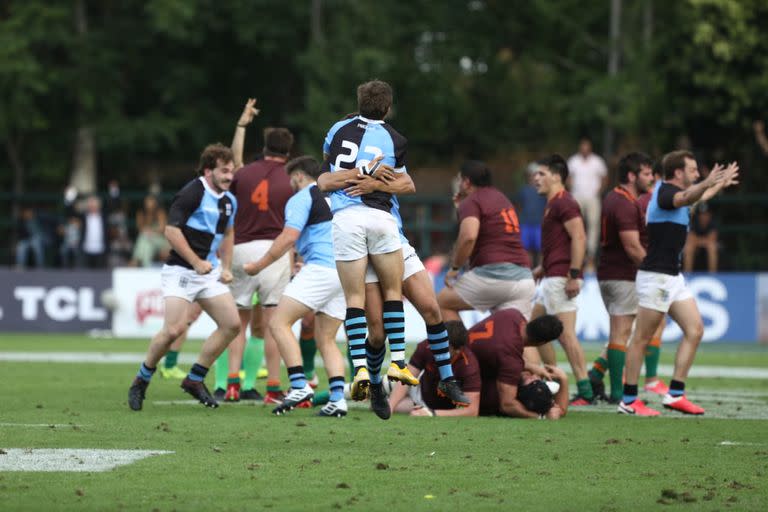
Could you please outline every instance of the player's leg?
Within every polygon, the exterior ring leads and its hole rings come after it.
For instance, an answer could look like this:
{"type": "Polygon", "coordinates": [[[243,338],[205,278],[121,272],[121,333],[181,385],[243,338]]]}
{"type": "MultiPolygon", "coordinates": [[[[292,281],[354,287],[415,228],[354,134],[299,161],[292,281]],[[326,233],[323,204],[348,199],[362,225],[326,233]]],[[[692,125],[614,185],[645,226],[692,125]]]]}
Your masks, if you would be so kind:
{"type": "MultiPolygon", "coordinates": [[[[348,341],[348,347],[353,363],[353,379],[351,395],[354,400],[364,400],[367,396],[370,383],[370,377],[366,365],[366,340],[368,331],[365,313],[365,274],[368,262],[368,256],[354,260],[346,261],[336,260],[336,267],[344,293],[346,304],[346,311],[344,325],[345,331],[348,341]]],[[[336,249],[336,232],[334,228],[334,246],[336,249]]]]}
{"type": "Polygon", "coordinates": [[[668,391],[668,387],[662,380],[658,378],[658,366],[661,348],[663,331],[666,325],[666,319],[663,317],[646,349],[645,356],[645,381],[644,390],[650,392],[664,396],[668,391]]]}
{"type": "Polygon", "coordinates": [[[689,297],[685,299],[673,302],[669,311],[669,315],[679,326],[684,334],[676,353],[673,377],[670,383],[668,392],[662,401],[665,407],[689,414],[704,414],[704,409],[689,402],[685,396],[685,382],[695,357],[697,349],[702,339],[704,332],[704,328],[700,313],[693,297],[689,297]]]}
{"type": "Polygon", "coordinates": [[[625,382],[622,400],[619,404],[619,412],[632,415],[651,416],[659,415],[658,411],[646,407],[642,401],[637,399],[638,395],[638,383],[644,356],[646,348],[665,313],[657,310],[640,305],[637,313],[634,331],[626,351],[625,368],[625,382]]]}
{"type": "Polygon", "coordinates": [[[577,382],[577,393],[576,400],[570,405],[586,405],[592,403],[594,399],[594,394],[587,374],[584,354],[581,346],[577,338],[575,329],[576,321],[576,311],[564,311],[556,314],[557,318],[563,323],[563,331],[559,339],[561,345],[569,361],[572,371],[577,382]]]}
{"type": "MultiPolygon", "coordinates": [[[[342,319],[319,311],[314,317],[315,339],[319,350],[324,362],[328,378],[330,395],[328,403],[320,410],[319,415],[341,417],[347,415],[347,405],[344,398],[345,368],[344,358],[336,342],[336,335],[342,323],[342,319]]],[[[339,307],[338,312],[333,314],[340,317],[344,315],[343,308],[339,307]]]]}
{"type": "MultiPolygon", "coordinates": [[[[382,382],[381,369],[386,353],[386,333],[384,328],[383,311],[383,300],[380,287],[377,280],[376,281],[367,283],[365,287],[366,293],[366,305],[365,309],[368,328],[368,336],[365,343],[365,348],[366,366],[371,382],[375,384],[382,382]]],[[[358,393],[353,393],[354,397],[358,393]]]]}
{"type": "MultiPolygon", "coordinates": [[[[537,348],[542,363],[547,365],[556,366],[557,362],[556,355],[553,342],[551,342],[538,346],[537,348]]],[[[547,313],[543,304],[537,301],[534,305],[531,315],[531,321],[547,313]]]]}
{"type": "Polygon", "coordinates": [[[301,403],[312,399],[314,394],[306,379],[302,362],[302,356],[300,348],[292,330],[293,324],[312,311],[308,306],[284,294],[278,305],[270,312],[269,335],[273,338],[287,369],[290,382],[290,390],[282,402],[273,412],[278,415],[291,410],[301,403]]]}
{"type": "Polygon", "coordinates": [[[277,344],[269,328],[274,312],[275,306],[262,306],[262,324],[264,332],[265,346],[265,360],[268,374],[267,379],[267,393],[265,396],[265,403],[281,403],[284,396],[282,389],[280,372],[281,368],[281,359],[277,344]]]}
{"type": "Polygon", "coordinates": [[[718,266],[718,251],[717,232],[713,231],[704,237],[704,243],[707,253],[708,272],[712,273],[717,272],[718,266]]]}
{"type": "MultiPolygon", "coordinates": [[[[240,401],[240,378],[239,371],[242,363],[245,346],[245,336],[246,330],[250,322],[251,308],[249,307],[238,308],[240,330],[227,348],[227,369],[226,391],[224,399],[228,401],[240,401]]],[[[219,373],[219,368],[223,365],[219,362],[216,366],[217,388],[221,379],[219,373]]],[[[219,356],[218,362],[222,360],[222,356],[219,356]]]]}
{"type": "Polygon", "coordinates": [[[315,325],[314,327],[315,318],[314,313],[310,312],[302,318],[301,323],[299,340],[299,344],[301,351],[302,359],[302,363],[306,377],[313,388],[317,387],[319,383],[315,370],[315,358],[317,351],[317,343],[315,337],[315,325]]]}
{"type": "Polygon", "coordinates": [[[589,370],[588,374],[595,396],[599,398],[605,396],[605,386],[603,382],[604,377],[608,370],[608,343],[606,343],[597,358],[593,361],[592,366],[589,370]]]}
{"type": "Polygon", "coordinates": [[[146,390],[161,358],[165,355],[174,340],[179,337],[186,328],[186,320],[190,302],[185,298],[174,296],[166,296],[164,300],[164,322],[162,327],[153,338],[150,344],[144,361],[141,365],[132,385],[129,390],[129,396],[128,400],[130,408],[134,410],[141,410],[146,390]]]}
{"type": "Polygon", "coordinates": [[[241,400],[263,400],[262,395],[256,390],[255,386],[264,358],[264,339],[262,327],[262,308],[259,303],[258,293],[254,293],[251,314],[250,329],[243,355],[243,361],[242,366],[244,373],[242,381],[240,396],[241,400]]]}
{"type": "Polygon", "coordinates": [[[610,396],[609,398],[612,403],[618,403],[621,399],[623,395],[623,376],[626,353],[626,346],[632,331],[635,315],[610,315],[610,329],[609,342],[607,348],[607,359],[610,381],[610,396]]]}
{"type": "Polygon", "coordinates": [[[473,309],[472,306],[467,303],[461,298],[453,287],[444,287],[437,296],[437,300],[441,311],[441,317],[447,321],[451,321],[460,320],[459,311],[469,310],[473,309]]]}
{"type": "Polygon", "coordinates": [[[189,306],[186,328],[182,334],[172,343],[164,358],[163,365],[160,369],[161,376],[164,378],[183,379],[186,373],[178,367],[178,356],[181,349],[187,338],[189,329],[194,322],[198,319],[202,311],[199,305],[195,302],[189,306]]]}

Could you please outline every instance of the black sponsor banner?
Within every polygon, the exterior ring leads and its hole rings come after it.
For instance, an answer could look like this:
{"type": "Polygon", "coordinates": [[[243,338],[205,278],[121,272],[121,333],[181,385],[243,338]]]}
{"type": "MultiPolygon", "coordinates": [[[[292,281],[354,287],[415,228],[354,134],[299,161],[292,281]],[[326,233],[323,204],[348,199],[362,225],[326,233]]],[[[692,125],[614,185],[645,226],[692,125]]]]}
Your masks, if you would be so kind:
{"type": "Polygon", "coordinates": [[[0,332],[83,332],[93,329],[109,329],[111,325],[111,313],[101,302],[102,293],[111,287],[112,278],[111,271],[21,271],[0,269],[0,332]]]}

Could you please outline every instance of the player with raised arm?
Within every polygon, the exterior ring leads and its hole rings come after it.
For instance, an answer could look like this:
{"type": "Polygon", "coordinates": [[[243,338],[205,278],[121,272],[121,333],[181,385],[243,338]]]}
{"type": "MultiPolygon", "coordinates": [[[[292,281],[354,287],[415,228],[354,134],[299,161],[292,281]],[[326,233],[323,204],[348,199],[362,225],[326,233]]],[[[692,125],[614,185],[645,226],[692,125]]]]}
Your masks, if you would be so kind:
{"type": "Polygon", "coordinates": [[[519,221],[513,205],[503,193],[492,185],[491,171],[483,162],[469,160],[462,165],[460,173],[460,195],[464,197],[458,205],[459,233],[451,258],[451,266],[445,277],[446,287],[441,290],[438,299],[444,317],[450,320],[459,319],[458,311],[472,309],[483,311],[492,311],[514,307],[529,319],[536,287],[530,267],[530,260],[521,240],[519,221]],[[467,263],[470,269],[459,276],[459,271],[467,263]]]}
{"type": "MultiPolygon", "coordinates": [[[[588,405],[594,403],[594,394],[588,377],[583,350],[576,336],[576,315],[578,308],[576,300],[583,282],[582,273],[585,251],[586,235],[579,205],[565,188],[569,170],[564,159],[559,155],[552,155],[539,161],[535,181],[538,193],[548,198],[542,225],[542,254],[543,265],[534,270],[534,276],[541,279],[537,293],[532,318],[536,318],[545,313],[556,315],[563,324],[563,332],[559,340],[566,354],[577,382],[577,394],[570,405],[588,405]]],[[[554,361],[546,359],[547,364],[554,365],[554,361]]]]}
{"type": "Polygon", "coordinates": [[[146,392],[157,365],[172,343],[185,330],[191,302],[195,301],[216,321],[217,328],[204,343],[197,360],[180,387],[208,407],[217,407],[218,403],[210,394],[204,383],[209,368],[240,330],[235,303],[225,283],[232,281],[233,224],[237,209],[237,201],[229,191],[233,176],[233,161],[231,149],[218,143],[204,148],[198,168],[200,177],[191,181],[177,193],[172,202],[165,234],[172,248],[170,255],[160,275],[164,298],[164,325],[152,340],[145,359],[129,390],[128,400],[131,410],[141,410],[146,392]]]}
{"type": "MultiPolygon", "coordinates": [[[[357,90],[359,114],[343,119],[332,126],[326,137],[323,149],[327,173],[320,176],[318,185],[322,191],[331,191],[334,257],[344,292],[347,306],[344,324],[355,369],[351,392],[353,399],[365,399],[372,382],[367,366],[365,342],[367,333],[365,313],[365,274],[369,260],[379,278],[384,298],[383,323],[390,345],[392,361],[388,374],[391,379],[412,383],[416,381],[405,366],[404,315],[402,293],[403,269],[403,257],[396,219],[391,213],[391,193],[377,191],[357,196],[348,195],[343,189],[349,179],[354,179],[360,172],[388,182],[405,178],[406,139],[384,121],[392,105],[392,89],[386,82],[374,80],[360,85],[357,90]],[[389,168],[380,168],[383,163],[389,168]]],[[[380,385],[373,376],[375,392],[382,391],[380,385]]]]}
{"type": "Polygon", "coordinates": [[[698,166],[693,154],[683,149],[666,154],[662,161],[664,180],[656,184],[647,212],[647,227],[649,239],[648,251],[637,273],[636,288],[639,304],[635,329],[627,351],[623,400],[618,405],[618,413],[641,416],[658,416],[660,412],[647,406],[638,397],[638,380],[646,348],[659,324],[667,313],[681,328],[683,336],[676,354],[673,377],[662,402],[664,407],[687,414],[704,415],[704,409],[688,400],[685,394],[685,382],[704,332],[702,319],[693,296],[687,287],[680,268],[681,254],[686,240],[690,216],[690,206],[701,200],[708,200],[724,189],[737,183],[739,166],[734,161],[726,168],[717,164],[707,178],[695,184],[699,177],[698,166]]]}
{"type": "Polygon", "coordinates": [[[291,184],[296,193],[285,205],[285,226],[272,245],[260,259],[245,265],[245,271],[250,275],[256,275],[295,246],[304,264],[286,288],[272,316],[269,327],[287,367],[291,388],[281,404],[274,409],[275,414],[282,414],[305,402],[312,400],[314,393],[305,376],[300,347],[292,331],[293,324],[309,313],[314,312],[315,339],[324,361],[329,380],[330,400],[320,411],[321,416],[346,416],[347,405],[344,399],[344,358],[336,345],[335,338],[345,314],[345,302],[333,255],[331,228],[332,215],[326,198],[316,186],[316,179],[320,172],[320,165],[313,157],[305,156],[290,161],[285,165],[291,184]]]}

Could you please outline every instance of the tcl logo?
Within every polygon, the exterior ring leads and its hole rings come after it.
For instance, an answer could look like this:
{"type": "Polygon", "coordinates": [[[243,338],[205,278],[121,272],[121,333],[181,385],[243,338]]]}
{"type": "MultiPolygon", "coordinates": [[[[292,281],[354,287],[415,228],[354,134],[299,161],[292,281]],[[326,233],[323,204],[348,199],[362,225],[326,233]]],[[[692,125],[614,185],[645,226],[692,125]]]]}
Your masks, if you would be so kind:
{"type": "Polygon", "coordinates": [[[143,291],[136,294],[136,300],[135,304],[136,318],[139,324],[143,324],[147,317],[152,316],[157,316],[162,317],[164,313],[164,301],[162,291],[157,289],[147,291],[143,291]]]}
{"type": "Polygon", "coordinates": [[[40,319],[41,306],[44,314],[52,320],[59,322],[68,322],[76,319],[82,321],[104,321],[107,317],[107,311],[96,305],[94,288],[84,287],[77,288],[66,286],[59,286],[48,289],[41,286],[17,286],[14,290],[14,297],[21,302],[23,320],[35,321],[40,319]]]}

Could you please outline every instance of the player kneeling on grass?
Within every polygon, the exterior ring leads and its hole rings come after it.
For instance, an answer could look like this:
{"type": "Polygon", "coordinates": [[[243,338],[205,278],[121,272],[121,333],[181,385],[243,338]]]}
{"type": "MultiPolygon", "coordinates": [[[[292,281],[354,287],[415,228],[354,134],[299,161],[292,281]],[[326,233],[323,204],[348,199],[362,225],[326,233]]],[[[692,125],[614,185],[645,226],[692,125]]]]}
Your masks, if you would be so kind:
{"type": "Polygon", "coordinates": [[[439,389],[441,378],[440,371],[433,353],[430,348],[428,339],[419,343],[408,364],[411,374],[420,375],[419,386],[409,387],[397,383],[390,396],[389,403],[392,411],[398,413],[409,413],[413,416],[477,416],[479,411],[481,382],[479,365],[474,355],[467,347],[468,333],[461,321],[450,321],[445,323],[449,341],[450,360],[454,376],[461,385],[461,389],[470,403],[465,407],[456,407],[453,402],[442,394],[439,389]]]}
{"type": "Polygon", "coordinates": [[[128,402],[131,409],[141,410],[146,390],[160,360],[166,353],[175,339],[187,328],[187,321],[191,302],[196,301],[217,324],[217,328],[204,343],[197,360],[187,377],[182,381],[181,388],[208,407],[219,407],[203,382],[209,368],[240,330],[238,314],[233,297],[225,283],[232,281],[231,264],[233,245],[233,225],[237,203],[233,195],[228,190],[233,178],[233,157],[230,149],[220,144],[207,146],[201,155],[198,172],[201,176],[188,183],[173,199],[165,232],[172,249],[166,264],[161,271],[161,281],[164,298],[164,325],[152,340],[145,359],[129,390],[128,402]],[[217,250],[221,257],[221,266],[217,255],[217,250]]]}
{"type": "Polygon", "coordinates": [[[277,343],[281,355],[286,364],[291,386],[290,391],[273,412],[278,415],[291,410],[300,404],[312,400],[314,393],[305,376],[300,347],[292,331],[292,325],[310,312],[315,312],[315,339],[324,361],[329,378],[330,400],[320,411],[320,416],[343,416],[347,414],[347,405],[343,395],[344,383],[344,358],[335,343],[335,336],[346,314],[346,302],[334,260],[331,222],[332,216],[328,202],[315,183],[320,171],[320,163],[307,156],[294,159],[286,164],[291,186],[296,192],[288,201],[285,208],[285,226],[266,253],[258,261],[244,264],[246,274],[255,275],[283,256],[295,244],[304,264],[285,290],[269,323],[269,328],[277,343]]]}
{"type": "Polygon", "coordinates": [[[479,362],[482,380],[480,415],[499,415],[522,418],[534,418],[545,417],[556,420],[567,412],[568,400],[567,379],[563,371],[552,366],[540,366],[526,363],[523,355],[525,346],[536,347],[558,338],[563,332],[563,323],[555,315],[542,315],[528,323],[518,310],[510,308],[495,312],[471,328],[468,335],[469,347],[479,362]],[[560,387],[554,398],[546,383],[541,379],[552,379],[559,381],[560,387]]]}

